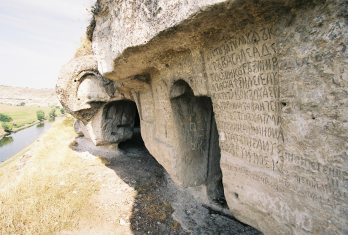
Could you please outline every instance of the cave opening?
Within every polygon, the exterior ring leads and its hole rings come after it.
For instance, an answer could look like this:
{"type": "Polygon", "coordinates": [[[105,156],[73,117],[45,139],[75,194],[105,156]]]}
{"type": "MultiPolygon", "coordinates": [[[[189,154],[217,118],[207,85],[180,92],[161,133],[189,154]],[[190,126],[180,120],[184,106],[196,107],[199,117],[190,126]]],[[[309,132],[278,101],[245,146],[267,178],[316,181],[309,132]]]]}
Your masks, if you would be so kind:
{"type": "Polygon", "coordinates": [[[121,101],[116,101],[109,103],[104,107],[103,114],[103,120],[102,127],[103,139],[109,143],[119,143],[124,141],[132,137],[133,133],[134,125],[135,121],[136,107],[135,102],[128,100],[119,100],[121,101]]]}
{"type": "Polygon", "coordinates": [[[126,151],[128,148],[137,147],[145,148],[145,145],[143,140],[141,136],[140,119],[139,113],[136,105],[135,102],[131,101],[127,101],[131,103],[132,103],[133,111],[134,109],[133,116],[134,123],[133,128],[133,132],[132,137],[122,142],[118,145],[119,149],[126,151]]]}
{"type": "Polygon", "coordinates": [[[181,167],[183,175],[182,181],[184,186],[188,187],[193,186],[206,185],[208,199],[219,205],[227,208],[222,181],[222,172],[220,166],[221,152],[219,144],[219,137],[211,98],[206,96],[195,96],[193,91],[189,85],[183,80],[179,80],[174,83],[170,93],[172,107],[177,130],[180,136],[179,141],[179,146],[181,159],[181,167]]]}

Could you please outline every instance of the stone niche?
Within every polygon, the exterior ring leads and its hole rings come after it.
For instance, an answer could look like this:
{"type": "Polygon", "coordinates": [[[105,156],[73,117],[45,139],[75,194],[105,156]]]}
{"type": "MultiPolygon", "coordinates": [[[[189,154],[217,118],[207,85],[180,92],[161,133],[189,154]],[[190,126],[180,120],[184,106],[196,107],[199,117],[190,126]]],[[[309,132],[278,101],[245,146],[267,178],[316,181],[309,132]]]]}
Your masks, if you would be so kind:
{"type": "Polygon", "coordinates": [[[68,112],[73,115],[76,119],[74,126],[75,130],[78,134],[82,134],[91,140],[97,146],[110,146],[117,148],[118,143],[130,139],[133,135],[134,124],[137,111],[135,102],[116,89],[120,85],[104,78],[100,75],[96,68],[96,62],[92,56],[86,56],[71,60],[61,70],[56,87],[59,99],[68,112]]]}
{"type": "Polygon", "coordinates": [[[159,0],[153,1],[132,1],[100,0],[93,36],[93,51],[95,61],[90,63],[91,78],[85,75],[85,69],[77,59],[63,67],[57,86],[57,91],[64,107],[83,123],[85,131],[95,143],[111,144],[125,140],[131,136],[136,108],[140,116],[141,134],[147,149],[167,171],[176,183],[183,187],[205,186],[210,200],[224,204],[224,196],[231,211],[238,219],[260,230],[265,234],[348,234],[348,91],[347,60],[348,26],[348,3],[342,0],[314,1],[236,1],[211,0],[199,1],[159,0]],[[87,79],[86,85],[82,85],[80,77],[87,79]],[[77,83],[85,89],[80,92],[77,83]],[[68,96],[73,91],[78,96],[68,96]],[[71,68],[66,74],[65,66],[71,68]]]}

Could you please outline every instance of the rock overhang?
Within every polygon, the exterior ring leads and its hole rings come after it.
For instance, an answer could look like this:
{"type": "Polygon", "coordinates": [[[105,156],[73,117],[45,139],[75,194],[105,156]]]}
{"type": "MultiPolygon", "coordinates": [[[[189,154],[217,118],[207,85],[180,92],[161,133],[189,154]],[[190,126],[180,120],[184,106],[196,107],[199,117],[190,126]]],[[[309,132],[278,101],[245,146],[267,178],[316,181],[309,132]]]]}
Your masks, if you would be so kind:
{"type": "MultiPolygon", "coordinates": [[[[178,17],[168,23],[141,17],[126,21],[121,9],[128,9],[134,15],[149,11],[144,1],[123,3],[120,9],[114,9],[118,2],[114,1],[107,5],[110,13],[95,17],[97,21],[93,42],[93,49],[98,61],[98,68],[105,78],[123,83],[115,89],[134,100],[140,115],[142,136],[149,151],[166,169],[177,184],[186,187],[204,184],[213,197],[218,197],[220,188],[210,185],[219,185],[221,177],[228,205],[237,218],[259,229],[267,234],[338,234],[347,232],[347,195],[348,191],[347,136],[347,53],[345,49],[348,41],[346,14],[347,4],[342,1],[202,1],[204,9],[199,9],[201,2],[189,1],[183,4],[191,4],[191,10],[185,10],[182,18],[178,17]],[[114,25],[122,25],[131,28],[136,26],[144,32],[135,38],[133,34],[138,30],[125,31],[114,25]],[[146,30],[156,24],[162,24],[154,29],[146,30]],[[114,12],[121,13],[118,19],[114,12]]],[[[165,1],[156,1],[158,9],[165,1]]],[[[169,5],[179,1],[169,1],[169,5]]],[[[172,17],[169,10],[168,17],[172,17]]]]}
{"type": "MultiPolygon", "coordinates": [[[[114,15],[118,12],[108,10],[108,15],[96,16],[97,25],[94,32],[93,50],[97,60],[100,73],[106,78],[119,81],[126,80],[136,75],[147,74],[157,70],[165,69],[169,64],[170,58],[180,56],[180,54],[191,53],[203,47],[207,47],[212,42],[218,40],[226,40],[230,35],[226,35],[226,32],[241,29],[247,25],[253,24],[262,19],[268,19],[269,22],[276,20],[286,13],[297,8],[308,7],[316,3],[312,1],[293,1],[289,0],[279,1],[272,1],[268,0],[262,1],[239,1],[235,0],[231,1],[214,0],[212,1],[188,1],[185,3],[179,3],[182,1],[152,1],[157,3],[156,7],[163,9],[159,4],[172,5],[176,5],[177,8],[168,9],[168,14],[163,15],[159,22],[156,17],[145,18],[149,21],[144,23],[142,17],[136,18],[132,18],[132,21],[122,23],[129,24],[131,28],[143,23],[145,25],[138,30],[145,32],[146,36],[140,37],[134,37],[135,31],[124,31],[120,29],[116,31],[122,36],[120,40],[116,40],[115,32],[107,31],[109,34],[105,33],[105,28],[110,28],[114,25],[121,24],[121,20],[114,15]],[[178,15],[172,19],[174,10],[178,15]]],[[[135,11],[146,1],[132,2],[125,3],[123,1],[112,4],[121,4],[122,6],[118,7],[118,11],[126,9],[135,11]]]]}

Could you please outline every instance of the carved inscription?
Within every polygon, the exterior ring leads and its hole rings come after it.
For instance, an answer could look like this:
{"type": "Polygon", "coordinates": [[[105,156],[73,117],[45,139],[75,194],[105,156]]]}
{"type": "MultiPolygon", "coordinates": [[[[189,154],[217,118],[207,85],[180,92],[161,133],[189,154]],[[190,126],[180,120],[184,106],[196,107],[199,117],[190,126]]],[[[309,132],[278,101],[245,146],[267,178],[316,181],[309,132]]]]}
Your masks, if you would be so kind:
{"type": "MultiPolygon", "coordinates": [[[[278,192],[283,192],[290,190],[294,192],[299,196],[321,204],[324,204],[333,207],[333,209],[338,209],[342,211],[342,207],[338,207],[339,202],[344,202],[347,200],[348,192],[347,187],[343,184],[348,181],[348,176],[346,172],[339,173],[340,169],[335,169],[324,165],[322,169],[326,169],[326,179],[319,181],[314,177],[305,176],[301,176],[294,172],[287,172],[285,171],[283,175],[275,177],[268,174],[257,171],[254,171],[244,167],[238,166],[234,166],[224,162],[221,163],[221,168],[237,174],[260,183],[278,192]]],[[[303,158],[302,163],[304,164],[305,160],[303,158]]],[[[288,156],[288,153],[284,154],[288,156]]]]}
{"type": "Polygon", "coordinates": [[[311,160],[306,157],[287,152],[284,152],[284,163],[297,167],[300,167],[303,173],[300,175],[295,172],[284,171],[285,174],[295,179],[297,186],[301,186],[306,188],[312,191],[312,193],[305,191],[301,191],[298,193],[304,196],[309,197],[314,200],[321,198],[322,194],[330,195],[330,197],[336,200],[347,200],[348,190],[348,172],[343,170],[339,167],[337,167],[330,165],[325,165],[315,161],[311,160]],[[315,177],[308,177],[313,176],[315,177]]]}
{"type": "Polygon", "coordinates": [[[220,133],[220,144],[221,150],[227,152],[230,156],[238,158],[244,162],[274,171],[281,172],[281,160],[278,147],[283,141],[283,133],[280,127],[281,121],[280,115],[282,107],[279,101],[280,94],[278,60],[275,41],[275,35],[273,29],[269,27],[263,27],[258,29],[239,33],[223,43],[210,49],[206,54],[206,61],[207,73],[210,80],[210,84],[211,94],[214,105],[214,112],[216,116],[218,129],[220,133]]]}

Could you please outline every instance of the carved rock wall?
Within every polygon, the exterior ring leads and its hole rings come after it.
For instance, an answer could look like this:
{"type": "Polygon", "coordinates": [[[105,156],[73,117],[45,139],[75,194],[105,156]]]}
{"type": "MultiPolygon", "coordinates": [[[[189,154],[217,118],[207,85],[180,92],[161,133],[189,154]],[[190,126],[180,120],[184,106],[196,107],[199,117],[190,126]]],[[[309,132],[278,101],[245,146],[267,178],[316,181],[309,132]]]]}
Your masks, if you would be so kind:
{"type": "Polygon", "coordinates": [[[117,90],[121,84],[106,79],[100,75],[97,69],[97,63],[92,56],[84,56],[72,60],[63,66],[59,75],[56,90],[59,99],[68,112],[77,118],[74,125],[76,133],[81,134],[92,140],[95,145],[113,145],[117,148],[117,144],[131,138],[133,134],[133,130],[136,112],[136,107],[134,101],[132,101],[125,95],[117,90]]]}
{"type": "Polygon", "coordinates": [[[229,208],[238,219],[259,229],[266,234],[348,234],[348,163],[347,146],[348,128],[347,124],[348,106],[347,46],[348,40],[347,24],[348,4],[344,1],[140,1],[100,1],[101,10],[94,33],[93,48],[100,72],[105,78],[122,83],[114,89],[135,102],[141,119],[141,133],[146,146],[150,152],[165,168],[177,184],[185,187],[205,185],[210,199],[218,199],[224,192],[229,208]]]}

